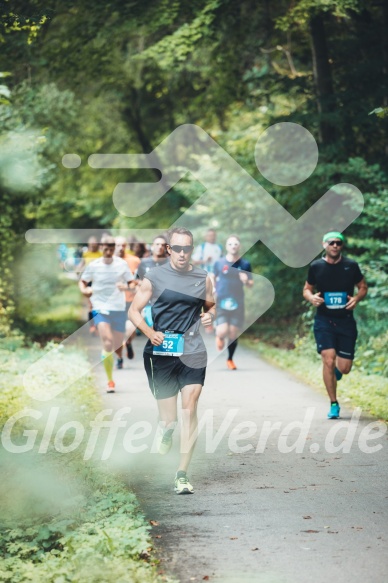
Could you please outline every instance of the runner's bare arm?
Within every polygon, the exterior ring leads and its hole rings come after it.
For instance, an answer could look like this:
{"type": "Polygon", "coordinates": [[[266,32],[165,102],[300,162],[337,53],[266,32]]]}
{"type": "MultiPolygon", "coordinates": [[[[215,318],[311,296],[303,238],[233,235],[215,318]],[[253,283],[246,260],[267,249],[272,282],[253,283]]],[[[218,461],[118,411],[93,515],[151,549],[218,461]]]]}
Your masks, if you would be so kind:
{"type": "Polygon", "coordinates": [[[128,291],[130,288],[130,284],[132,280],[131,280],[126,283],[120,282],[119,282],[116,284],[117,288],[121,291],[128,291]]]}
{"type": "Polygon", "coordinates": [[[208,276],[208,278],[210,278],[212,284],[212,288],[214,291],[215,287],[216,281],[214,273],[209,273],[208,276]]]}
{"type": "Polygon", "coordinates": [[[239,271],[239,273],[238,273],[240,281],[247,287],[252,287],[254,282],[253,279],[249,279],[248,273],[243,271],[239,271]]]}
{"type": "Polygon", "coordinates": [[[324,300],[321,296],[321,292],[315,293],[314,292],[314,286],[310,284],[306,281],[303,290],[303,297],[314,306],[318,306],[324,303],[324,300]]]}
{"type": "Polygon", "coordinates": [[[128,317],[134,325],[137,328],[150,339],[151,343],[156,346],[160,345],[163,342],[164,334],[160,332],[155,332],[154,329],[147,325],[141,313],[144,308],[149,302],[152,296],[152,286],[150,281],[146,278],[141,281],[138,287],[138,289],[128,312],[128,317]]]}
{"type": "Polygon", "coordinates": [[[75,270],[78,275],[82,274],[83,270],[84,271],[86,266],[84,258],[82,258],[80,262],[76,268],[75,270]]]}
{"type": "Polygon", "coordinates": [[[204,311],[201,315],[201,322],[203,326],[210,326],[215,318],[215,301],[213,293],[213,283],[210,277],[211,276],[207,276],[206,281],[206,300],[204,304],[204,311]]]}
{"type": "Polygon", "coordinates": [[[79,288],[82,294],[86,296],[87,297],[89,297],[93,294],[92,289],[89,285],[88,287],[88,282],[85,281],[81,279],[78,283],[79,288]]]}
{"type": "Polygon", "coordinates": [[[356,306],[358,302],[362,300],[366,295],[368,290],[367,284],[364,278],[356,285],[358,289],[358,293],[354,296],[348,296],[348,300],[349,300],[346,305],[345,308],[349,310],[353,310],[356,306]]]}

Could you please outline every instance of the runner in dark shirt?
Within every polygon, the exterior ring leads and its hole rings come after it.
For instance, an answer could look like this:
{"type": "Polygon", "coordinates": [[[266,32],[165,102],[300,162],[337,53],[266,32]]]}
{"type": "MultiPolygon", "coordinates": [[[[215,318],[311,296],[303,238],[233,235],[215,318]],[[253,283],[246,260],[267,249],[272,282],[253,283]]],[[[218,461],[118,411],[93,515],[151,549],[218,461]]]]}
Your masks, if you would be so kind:
{"type": "Polygon", "coordinates": [[[156,267],[165,264],[168,260],[166,249],[167,242],[164,236],[160,235],[154,238],[151,249],[152,251],[152,255],[141,260],[137,273],[139,279],[142,280],[147,272],[156,267]]]}
{"type": "Polygon", "coordinates": [[[233,360],[233,356],[237,346],[237,340],[244,321],[244,286],[251,287],[253,283],[250,263],[240,257],[240,241],[237,236],[231,235],[226,242],[226,256],[218,260],[214,266],[214,279],[217,302],[216,343],[218,350],[223,350],[226,336],[228,339],[228,352],[227,367],[231,370],[236,370],[236,366],[233,360]]]}
{"type": "Polygon", "coordinates": [[[183,227],[170,230],[168,250],[170,257],[169,262],[146,273],[129,311],[129,316],[135,326],[139,328],[149,339],[144,350],[144,363],[150,388],[157,401],[159,416],[159,440],[158,449],[161,454],[168,453],[172,443],[172,434],[177,422],[177,399],[180,391],[182,402],[182,427],[180,464],[175,477],[175,490],[177,494],[193,493],[193,488],[188,480],[186,472],[191,459],[196,439],[197,419],[197,406],[206,375],[206,350],[200,332],[201,326],[210,326],[215,316],[214,300],[212,290],[213,284],[205,270],[190,265],[190,259],[193,249],[193,235],[183,227]],[[142,309],[151,301],[153,326],[149,326],[142,317],[142,309]]]}
{"type": "MultiPolygon", "coordinates": [[[[137,271],[137,276],[138,280],[143,280],[145,275],[151,270],[155,268],[163,265],[168,262],[168,257],[166,248],[167,240],[163,235],[158,235],[153,240],[151,249],[152,251],[152,256],[142,259],[137,271]]],[[[143,316],[147,324],[152,327],[151,305],[149,304],[144,307],[143,316]]]]}
{"type": "Polygon", "coordinates": [[[323,246],[325,250],[325,256],[315,261],[310,265],[306,282],[303,291],[304,298],[318,308],[314,322],[314,333],[317,345],[317,351],[321,354],[323,365],[323,380],[331,402],[328,418],[333,419],[338,418],[340,414],[340,407],[337,400],[337,381],[350,372],[353,363],[357,333],[356,322],[353,315],[353,311],[359,301],[367,295],[367,285],[358,265],[355,261],[342,256],[344,237],[341,233],[334,231],[325,234],[323,238],[323,246]],[[358,293],[354,296],[354,286],[358,287],[358,293]]]}

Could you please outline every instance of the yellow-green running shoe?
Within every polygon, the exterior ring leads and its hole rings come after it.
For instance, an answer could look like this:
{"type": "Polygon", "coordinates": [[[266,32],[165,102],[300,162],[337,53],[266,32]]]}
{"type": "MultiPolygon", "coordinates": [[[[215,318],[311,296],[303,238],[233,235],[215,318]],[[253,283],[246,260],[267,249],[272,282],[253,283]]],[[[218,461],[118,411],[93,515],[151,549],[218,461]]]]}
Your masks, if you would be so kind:
{"type": "Polygon", "coordinates": [[[164,430],[159,430],[160,432],[159,436],[158,449],[159,454],[164,455],[168,453],[171,448],[172,444],[172,437],[174,429],[170,429],[163,431],[164,430]]]}
{"type": "Polygon", "coordinates": [[[186,472],[182,471],[178,471],[176,474],[175,481],[175,485],[174,489],[177,495],[178,494],[190,494],[194,493],[194,489],[192,485],[189,483],[186,472]]]}

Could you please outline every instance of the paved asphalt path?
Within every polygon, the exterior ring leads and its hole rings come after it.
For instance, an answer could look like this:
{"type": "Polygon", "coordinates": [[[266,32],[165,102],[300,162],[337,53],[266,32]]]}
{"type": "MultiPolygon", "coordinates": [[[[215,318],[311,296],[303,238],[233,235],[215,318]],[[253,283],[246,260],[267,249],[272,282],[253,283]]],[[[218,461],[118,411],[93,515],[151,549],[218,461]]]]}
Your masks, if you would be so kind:
{"type": "MultiPolygon", "coordinates": [[[[154,523],[152,534],[161,563],[159,569],[183,582],[206,580],[225,583],[324,583],[329,582],[384,583],[388,581],[387,525],[388,481],[388,435],[381,436],[379,428],[367,427],[373,420],[364,417],[350,424],[352,411],[342,408],[340,420],[327,420],[328,401],[326,397],[282,371],[261,360],[255,352],[238,347],[235,358],[239,370],[227,371],[224,352],[209,366],[205,386],[200,399],[199,416],[207,415],[208,439],[205,427],[200,434],[188,475],[196,490],[193,495],[177,496],[173,491],[173,481],[179,455],[179,429],[175,432],[173,448],[165,457],[150,451],[152,436],[131,443],[146,450],[140,453],[129,453],[122,448],[124,432],[136,422],[156,424],[156,405],[147,384],[142,358],[143,338],[135,338],[135,360],[124,360],[124,370],[115,371],[116,394],[105,395],[105,377],[101,365],[95,367],[97,382],[106,408],[123,412],[124,428],[120,429],[108,462],[123,474],[136,493],[147,518],[154,523]],[[375,439],[364,442],[369,447],[380,445],[380,451],[372,453],[361,452],[359,441],[362,431],[375,435],[375,439]],[[350,452],[327,450],[332,432],[337,432],[333,446],[341,446],[347,433],[350,452]],[[305,437],[299,440],[299,451],[288,451],[301,435],[302,428],[288,424],[304,421],[305,437]],[[217,447],[211,441],[220,429],[224,432],[217,447]]],[[[213,338],[207,336],[208,349],[213,350],[213,338]]],[[[96,340],[90,350],[95,356],[98,349],[96,340]]]]}

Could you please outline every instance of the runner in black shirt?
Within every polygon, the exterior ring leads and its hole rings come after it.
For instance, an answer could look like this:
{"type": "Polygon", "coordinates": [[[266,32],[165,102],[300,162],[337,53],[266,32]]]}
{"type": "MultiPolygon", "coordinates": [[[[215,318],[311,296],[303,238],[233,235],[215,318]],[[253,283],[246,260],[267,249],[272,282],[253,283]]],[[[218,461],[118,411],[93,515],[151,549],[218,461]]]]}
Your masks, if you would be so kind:
{"type": "Polygon", "coordinates": [[[152,251],[152,255],[141,260],[137,273],[139,279],[143,279],[146,273],[155,267],[165,264],[168,260],[166,249],[167,242],[164,236],[160,235],[154,238],[151,249],[152,251]]]}
{"type": "Polygon", "coordinates": [[[165,264],[146,273],[129,311],[129,316],[132,321],[149,339],[144,350],[144,362],[150,388],[158,403],[160,435],[159,452],[164,454],[169,451],[172,441],[172,434],[177,422],[177,398],[180,391],[182,402],[182,431],[180,464],[175,479],[175,490],[177,494],[193,493],[193,488],[189,482],[186,473],[195,446],[197,423],[197,404],[204,382],[206,370],[206,350],[200,332],[201,326],[210,326],[215,316],[214,301],[212,291],[212,283],[206,271],[189,263],[193,248],[193,237],[190,231],[183,228],[175,228],[170,231],[167,249],[171,259],[165,264]],[[142,317],[141,312],[151,300],[153,327],[149,326],[142,317]]]}
{"type": "Polygon", "coordinates": [[[367,292],[367,285],[358,265],[355,261],[342,256],[341,252],[344,242],[344,236],[340,233],[335,231],[324,234],[323,245],[326,256],[313,262],[310,266],[303,293],[305,299],[317,307],[317,311],[314,322],[314,333],[317,344],[317,351],[321,354],[323,365],[323,378],[331,403],[331,407],[328,415],[329,419],[339,418],[340,410],[336,393],[337,381],[350,372],[353,363],[357,333],[356,323],[353,315],[353,311],[359,301],[365,297],[367,292]],[[358,293],[353,297],[355,285],[358,289],[358,293]]]}
{"type": "MultiPolygon", "coordinates": [[[[152,255],[143,259],[142,259],[137,271],[137,276],[138,280],[143,280],[145,275],[151,270],[155,268],[163,265],[168,262],[168,258],[166,246],[167,242],[166,238],[162,235],[158,235],[153,240],[151,249],[152,255]]],[[[152,327],[151,305],[149,304],[144,307],[143,316],[147,324],[152,327]]]]}

